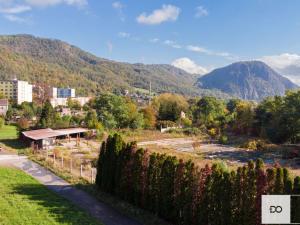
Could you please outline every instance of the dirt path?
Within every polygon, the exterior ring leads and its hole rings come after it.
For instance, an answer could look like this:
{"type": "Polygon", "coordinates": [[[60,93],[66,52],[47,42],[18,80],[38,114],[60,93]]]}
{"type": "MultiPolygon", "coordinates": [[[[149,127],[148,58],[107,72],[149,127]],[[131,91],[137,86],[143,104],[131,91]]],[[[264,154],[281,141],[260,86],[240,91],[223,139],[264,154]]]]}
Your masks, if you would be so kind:
{"type": "Polygon", "coordinates": [[[140,223],[121,214],[109,206],[96,200],[96,199],[85,192],[74,187],[70,184],[43,167],[35,163],[23,156],[23,157],[15,155],[6,155],[0,154],[0,165],[9,166],[13,166],[20,169],[30,175],[50,189],[69,200],[79,207],[85,210],[92,216],[96,218],[101,222],[106,225],[139,225],[140,223]]]}

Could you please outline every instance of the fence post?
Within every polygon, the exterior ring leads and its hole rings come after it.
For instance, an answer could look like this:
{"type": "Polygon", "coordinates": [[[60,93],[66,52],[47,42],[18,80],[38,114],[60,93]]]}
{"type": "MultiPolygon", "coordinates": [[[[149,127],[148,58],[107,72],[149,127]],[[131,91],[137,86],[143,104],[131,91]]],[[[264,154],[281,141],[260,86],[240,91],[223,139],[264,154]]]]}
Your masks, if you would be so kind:
{"type": "Polygon", "coordinates": [[[55,154],[53,154],[54,158],[53,159],[53,164],[55,167],[55,154]]]}
{"type": "Polygon", "coordinates": [[[80,177],[82,177],[83,173],[83,165],[81,163],[80,168],[80,177]]]}
{"type": "Polygon", "coordinates": [[[62,169],[64,165],[64,159],[62,155],[61,159],[61,161],[62,159],[61,164],[62,169]]]}
{"type": "Polygon", "coordinates": [[[72,157],[70,160],[70,173],[72,173],[72,157]]]}

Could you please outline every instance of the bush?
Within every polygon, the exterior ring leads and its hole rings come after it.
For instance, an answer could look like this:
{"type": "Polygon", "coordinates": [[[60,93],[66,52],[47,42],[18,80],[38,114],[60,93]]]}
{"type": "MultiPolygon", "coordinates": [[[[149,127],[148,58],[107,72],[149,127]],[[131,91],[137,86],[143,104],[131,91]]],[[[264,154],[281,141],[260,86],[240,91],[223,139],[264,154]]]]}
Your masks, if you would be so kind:
{"type": "Polygon", "coordinates": [[[227,144],[228,142],[228,137],[224,135],[221,135],[219,139],[219,143],[222,144],[227,144]]]}
{"type": "Polygon", "coordinates": [[[212,128],[208,130],[208,134],[213,138],[215,138],[218,134],[218,130],[216,128],[212,128]]]}
{"type": "Polygon", "coordinates": [[[30,125],[29,126],[29,122],[26,118],[22,118],[17,122],[17,126],[21,132],[22,131],[23,131],[28,129],[30,125]]]}
{"type": "Polygon", "coordinates": [[[190,136],[194,136],[201,135],[204,133],[198,128],[185,128],[183,129],[171,129],[167,132],[169,133],[178,134],[184,134],[190,136]]]}
{"type": "Polygon", "coordinates": [[[200,129],[196,128],[187,128],[183,130],[184,134],[189,135],[196,135],[194,136],[198,135],[202,135],[203,133],[200,129]]]}
{"type": "Polygon", "coordinates": [[[251,150],[263,150],[267,148],[267,143],[263,140],[257,139],[253,139],[255,140],[250,140],[240,146],[240,147],[245,148],[251,150]]]}
{"type": "Polygon", "coordinates": [[[158,121],[157,123],[157,127],[159,130],[162,126],[162,128],[171,127],[176,127],[177,125],[175,122],[171,121],[169,121],[165,120],[167,121],[160,120],[162,121],[158,121]]]}
{"type": "Polygon", "coordinates": [[[192,121],[188,118],[182,118],[181,121],[182,126],[186,128],[189,127],[193,126],[192,125],[192,121]]]}
{"type": "Polygon", "coordinates": [[[5,121],[1,116],[0,119],[0,129],[4,127],[5,121]]]}

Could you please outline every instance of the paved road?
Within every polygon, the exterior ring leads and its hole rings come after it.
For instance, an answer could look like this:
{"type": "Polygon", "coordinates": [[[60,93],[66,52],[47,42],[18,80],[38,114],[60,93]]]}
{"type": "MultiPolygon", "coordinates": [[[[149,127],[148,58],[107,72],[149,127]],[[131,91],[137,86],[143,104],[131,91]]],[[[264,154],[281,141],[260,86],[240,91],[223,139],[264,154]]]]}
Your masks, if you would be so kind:
{"type": "Polygon", "coordinates": [[[20,169],[27,173],[46,186],[50,189],[74,203],[76,205],[85,210],[92,216],[98,219],[106,225],[140,225],[140,223],[121,214],[109,206],[96,200],[96,199],[85,192],[74,187],[48,170],[41,166],[33,162],[25,157],[26,156],[8,155],[0,154],[0,165],[10,165],[20,169]]]}

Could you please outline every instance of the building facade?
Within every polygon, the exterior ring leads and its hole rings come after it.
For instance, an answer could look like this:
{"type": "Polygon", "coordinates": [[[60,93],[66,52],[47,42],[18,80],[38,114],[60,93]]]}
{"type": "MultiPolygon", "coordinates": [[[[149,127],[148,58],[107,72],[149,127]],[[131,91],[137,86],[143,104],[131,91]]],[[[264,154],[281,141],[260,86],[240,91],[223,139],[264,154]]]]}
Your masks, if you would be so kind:
{"type": "Polygon", "coordinates": [[[21,104],[24,102],[32,102],[32,85],[27,82],[28,81],[10,80],[3,80],[5,81],[0,81],[0,94],[2,94],[5,98],[14,100],[18,103],[16,104],[21,104]]]}
{"type": "Polygon", "coordinates": [[[0,114],[1,116],[5,116],[8,110],[9,104],[8,100],[6,99],[0,99],[0,114]]]}
{"type": "Polygon", "coordinates": [[[50,93],[52,99],[53,98],[75,98],[75,89],[67,88],[52,88],[51,95],[50,93]]]}
{"type": "Polygon", "coordinates": [[[71,100],[79,102],[80,105],[82,106],[89,102],[91,99],[91,97],[75,97],[73,98],[52,98],[51,97],[50,102],[53,107],[62,106],[67,106],[68,100],[68,99],[72,99],[71,100]]]}

